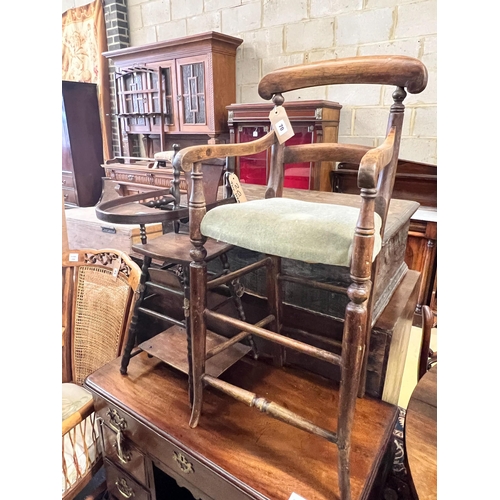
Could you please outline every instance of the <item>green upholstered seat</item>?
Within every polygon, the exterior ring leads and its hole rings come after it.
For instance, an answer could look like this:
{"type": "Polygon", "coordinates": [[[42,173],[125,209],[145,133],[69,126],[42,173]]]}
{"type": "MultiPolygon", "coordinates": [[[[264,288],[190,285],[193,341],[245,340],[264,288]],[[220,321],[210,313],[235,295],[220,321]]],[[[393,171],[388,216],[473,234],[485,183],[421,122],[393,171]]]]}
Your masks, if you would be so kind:
{"type": "MultiPolygon", "coordinates": [[[[350,263],[354,233],[360,209],[348,206],[309,202],[278,197],[220,206],[207,212],[201,223],[201,231],[203,235],[211,238],[258,252],[307,262],[348,267],[350,263]]],[[[381,249],[381,218],[375,213],[375,240],[373,260],[381,249]]]]}

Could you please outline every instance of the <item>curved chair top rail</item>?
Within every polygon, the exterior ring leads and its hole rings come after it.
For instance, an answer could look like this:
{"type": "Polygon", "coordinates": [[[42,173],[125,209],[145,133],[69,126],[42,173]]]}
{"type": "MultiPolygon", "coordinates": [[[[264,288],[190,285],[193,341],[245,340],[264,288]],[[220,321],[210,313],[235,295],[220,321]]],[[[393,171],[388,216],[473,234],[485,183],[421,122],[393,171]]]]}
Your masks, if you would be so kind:
{"type": "Polygon", "coordinates": [[[416,94],[422,92],[427,84],[428,75],[425,65],[417,59],[406,56],[385,55],[381,56],[365,56],[337,59],[285,67],[271,72],[264,76],[259,83],[258,92],[263,99],[269,100],[275,94],[304,88],[337,84],[372,84],[393,85],[406,88],[409,93],[416,94]]]}

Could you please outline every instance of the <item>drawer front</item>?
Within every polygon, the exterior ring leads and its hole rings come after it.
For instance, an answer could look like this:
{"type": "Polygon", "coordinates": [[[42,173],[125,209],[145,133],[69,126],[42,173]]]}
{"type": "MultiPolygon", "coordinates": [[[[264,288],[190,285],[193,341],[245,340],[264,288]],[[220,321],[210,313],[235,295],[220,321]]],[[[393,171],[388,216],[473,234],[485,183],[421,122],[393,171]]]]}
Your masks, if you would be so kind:
{"type": "Polygon", "coordinates": [[[114,463],[117,464],[139,482],[148,487],[146,468],[146,462],[144,454],[133,445],[131,444],[130,440],[126,438],[124,433],[114,431],[106,425],[102,424],[103,445],[106,457],[114,463]]]}
{"type": "Polygon", "coordinates": [[[108,404],[103,406],[104,400],[97,399],[96,403],[97,413],[110,428],[117,431],[121,430],[127,438],[133,438],[134,444],[163,465],[162,469],[180,484],[190,490],[190,486],[204,493],[211,498],[216,498],[236,500],[246,500],[252,498],[262,498],[262,496],[252,490],[247,493],[243,491],[217,474],[190,454],[176,446],[166,439],[160,437],[154,432],[140,423],[120,409],[108,404]]]}
{"type": "MultiPolygon", "coordinates": [[[[130,170],[115,168],[106,168],[106,175],[115,181],[126,184],[128,183],[144,185],[145,186],[157,187],[161,189],[170,187],[173,179],[173,174],[170,172],[163,171],[156,169],[152,171],[130,170]]],[[[179,184],[181,192],[187,192],[187,184],[184,176],[181,176],[179,184]]]]}
{"type": "Polygon", "coordinates": [[[74,182],[74,178],[72,174],[68,173],[63,173],[62,176],[62,187],[65,188],[74,188],[75,186],[74,182]]]}
{"type": "Polygon", "coordinates": [[[73,189],[62,189],[64,201],[65,203],[77,205],[77,200],[76,191],[73,189]]]}
{"type": "Polygon", "coordinates": [[[148,490],[147,490],[128,475],[112,463],[105,457],[104,463],[106,474],[107,487],[109,494],[119,500],[127,499],[140,500],[151,500],[151,496],[148,490]]]}

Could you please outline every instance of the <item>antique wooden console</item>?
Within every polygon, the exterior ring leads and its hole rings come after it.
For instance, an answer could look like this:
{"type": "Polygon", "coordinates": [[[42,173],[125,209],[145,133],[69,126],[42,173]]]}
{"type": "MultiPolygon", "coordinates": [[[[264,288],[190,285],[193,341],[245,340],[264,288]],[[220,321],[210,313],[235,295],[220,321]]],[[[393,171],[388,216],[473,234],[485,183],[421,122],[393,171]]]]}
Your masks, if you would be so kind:
{"type": "MultiPolygon", "coordinates": [[[[256,409],[248,407],[220,393],[208,390],[205,397],[205,409],[219,408],[217,419],[208,419],[194,430],[188,424],[190,412],[186,376],[143,352],[135,357],[126,376],[121,375],[119,369],[120,358],[98,370],[87,379],[86,386],[93,393],[97,413],[100,419],[108,490],[111,499],[133,498],[139,500],[153,500],[167,498],[213,500],[288,500],[300,498],[311,500],[331,500],[338,497],[337,451],[332,443],[270,418],[263,417],[256,409]]],[[[309,417],[326,426],[335,426],[335,413],[338,400],[330,380],[293,368],[277,368],[245,358],[224,373],[224,379],[242,381],[246,389],[274,397],[291,409],[305,408],[309,417]]],[[[391,437],[397,413],[395,406],[366,396],[358,401],[352,441],[352,500],[377,500],[381,498],[380,477],[384,469],[383,465],[391,459],[391,437]]]]}

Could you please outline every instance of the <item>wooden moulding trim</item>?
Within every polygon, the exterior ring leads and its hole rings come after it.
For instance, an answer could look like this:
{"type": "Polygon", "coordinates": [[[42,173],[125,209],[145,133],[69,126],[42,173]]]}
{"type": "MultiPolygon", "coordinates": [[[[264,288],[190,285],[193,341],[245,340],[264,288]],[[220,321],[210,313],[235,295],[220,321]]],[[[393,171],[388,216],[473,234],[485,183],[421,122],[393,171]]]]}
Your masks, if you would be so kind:
{"type": "Polygon", "coordinates": [[[122,56],[143,54],[150,55],[153,53],[164,53],[165,49],[174,49],[181,46],[183,47],[202,42],[220,42],[233,45],[235,50],[243,41],[242,39],[217,32],[212,31],[203,33],[181,37],[173,39],[138,46],[128,47],[111,51],[102,52],[102,55],[108,58],[118,59],[122,56]]]}

